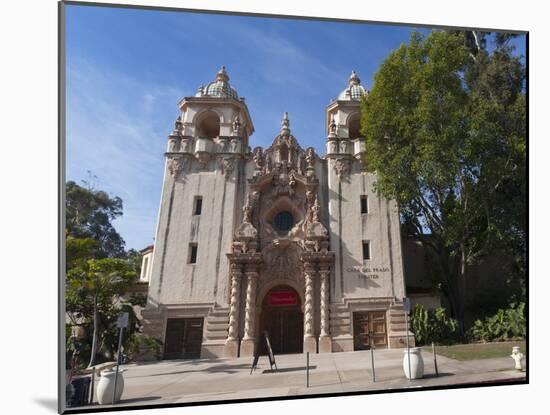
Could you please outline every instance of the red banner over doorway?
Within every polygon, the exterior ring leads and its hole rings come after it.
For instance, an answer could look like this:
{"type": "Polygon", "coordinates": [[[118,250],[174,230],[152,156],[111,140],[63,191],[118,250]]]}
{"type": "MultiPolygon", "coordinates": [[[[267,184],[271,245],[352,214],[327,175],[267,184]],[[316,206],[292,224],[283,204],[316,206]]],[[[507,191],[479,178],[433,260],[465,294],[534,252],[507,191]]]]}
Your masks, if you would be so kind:
{"type": "Polygon", "coordinates": [[[268,298],[268,304],[272,306],[278,306],[297,305],[297,293],[294,291],[274,291],[269,293],[268,298]]]}

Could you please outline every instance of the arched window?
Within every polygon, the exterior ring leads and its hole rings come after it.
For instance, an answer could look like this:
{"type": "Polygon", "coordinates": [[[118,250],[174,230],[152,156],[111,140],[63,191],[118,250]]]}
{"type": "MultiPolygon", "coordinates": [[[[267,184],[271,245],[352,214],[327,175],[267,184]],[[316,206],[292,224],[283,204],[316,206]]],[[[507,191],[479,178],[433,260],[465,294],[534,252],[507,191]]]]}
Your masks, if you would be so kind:
{"type": "Polygon", "coordinates": [[[201,116],[198,122],[198,138],[214,138],[219,136],[220,130],[220,122],[218,114],[212,111],[208,111],[201,116]]]}
{"type": "Polygon", "coordinates": [[[348,122],[349,135],[350,139],[354,139],[358,138],[362,136],[360,129],[360,114],[358,113],[354,113],[356,114],[351,115],[348,122]]]}

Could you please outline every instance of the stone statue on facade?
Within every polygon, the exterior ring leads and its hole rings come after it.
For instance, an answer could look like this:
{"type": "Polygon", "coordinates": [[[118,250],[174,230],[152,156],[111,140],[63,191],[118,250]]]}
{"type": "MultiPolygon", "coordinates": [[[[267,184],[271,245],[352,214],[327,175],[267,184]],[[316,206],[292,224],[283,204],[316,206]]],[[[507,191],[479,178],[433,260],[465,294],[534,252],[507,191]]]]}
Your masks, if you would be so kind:
{"type": "Polygon", "coordinates": [[[192,141],[191,143],[191,138],[185,137],[181,140],[181,148],[180,146],[181,152],[187,153],[191,153],[191,147],[192,141]]]}
{"type": "Polygon", "coordinates": [[[236,138],[232,138],[230,144],[230,152],[235,153],[239,152],[238,151],[238,139],[236,138]]]}
{"type": "Polygon", "coordinates": [[[241,123],[239,114],[237,114],[234,119],[232,125],[232,136],[239,136],[241,135],[241,131],[242,125],[241,123]]]}
{"type": "Polygon", "coordinates": [[[347,154],[348,152],[348,144],[349,144],[347,140],[342,140],[340,144],[340,152],[344,154],[347,154]]]}
{"type": "Polygon", "coordinates": [[[253,155],[253,159],[255,166],[255,171],[254,175],[258,175],[262,174],[265,162],[265,158],[261,147],[256,147],[254,150],[253,155]]]}

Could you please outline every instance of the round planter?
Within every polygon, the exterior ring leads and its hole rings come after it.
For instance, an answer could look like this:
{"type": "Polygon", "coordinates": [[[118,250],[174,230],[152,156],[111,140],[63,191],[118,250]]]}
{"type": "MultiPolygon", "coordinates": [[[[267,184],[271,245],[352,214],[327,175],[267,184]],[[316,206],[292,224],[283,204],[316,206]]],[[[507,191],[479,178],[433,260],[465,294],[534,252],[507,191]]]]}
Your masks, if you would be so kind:
{"type": "MultiPolygon", "coordinates": [[[[113,391],[115,386],[115,382],[116,370],[105,370],[101,372],[101,376],[99,382],[97,386],[97,397],[99,404],[103,405],[106,404],[113,404],[113,391]]],[[[124,387],[124,379],[122,374],[123,370],[119,369],[117,383],[116,388],[115,403],[119,401],[122,395],[124,387]]]]}
{"type": "Polygon", "coordinates": [[[410,370],[411,374],[409,373],[409,369],[408,352],[406,348],[404,351],[403,364],[403,368],[405,375],[407,379],[418,379],[423,377],[424,371],[424,364],[420,348],[415,347],[410,349],[410,370]]]}

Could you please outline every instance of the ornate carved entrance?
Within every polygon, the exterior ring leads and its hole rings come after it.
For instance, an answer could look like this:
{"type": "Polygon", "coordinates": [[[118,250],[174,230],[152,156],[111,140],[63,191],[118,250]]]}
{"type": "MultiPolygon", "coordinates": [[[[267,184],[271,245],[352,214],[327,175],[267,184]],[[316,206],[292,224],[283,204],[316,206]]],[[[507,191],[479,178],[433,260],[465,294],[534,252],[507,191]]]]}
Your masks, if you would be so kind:
{"type": "Polygon", "coordinates": [[[326,226],[322,223],[319,184],[315,171],[316,155],[312,147],[304,151],[290,133],[288,116],[285,112],[280,133],[269,149],[256,148],[253,153],[254,171],[248,181],[248,190],[242,210],[242,220],[236,228],[231,252],[227,254],[231,268],[229,328],[225,349],[225,356],[252,356],[263,329],[268,330],[274,352],[281,353],[331,351],[331,339],[329,331],[329,278],[334,259],[334,253],[329,251],[329,236],[326,226]],[[298,305],[269,303],[272,298],[284,296],[281,286],[285,286],[289,297],[302,298],[298,305]]]}
{"type": "MultiPolygon", "coordinates": [[[[269,336],[272,348],[275,354],[301,353],[303,348],[303,315],[298,293],[292,288],[288,286],[277,286],[269,291],[264,298],[262,305],[260,331],[262,332],[267,331],[269,336]]],[[[263,350],[260,352],[264,353],[267,351],[263,350]]]]}

